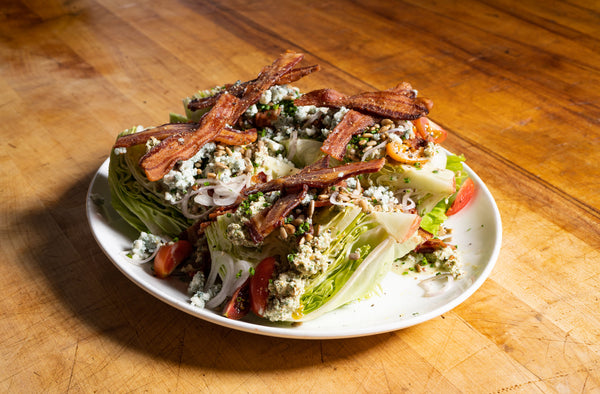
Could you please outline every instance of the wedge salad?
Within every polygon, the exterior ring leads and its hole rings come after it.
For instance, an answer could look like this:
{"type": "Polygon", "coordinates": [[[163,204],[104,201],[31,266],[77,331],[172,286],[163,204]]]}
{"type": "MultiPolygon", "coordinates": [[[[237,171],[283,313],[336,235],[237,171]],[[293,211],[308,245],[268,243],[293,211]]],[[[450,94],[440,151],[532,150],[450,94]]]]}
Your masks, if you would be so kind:
{"type": "Polygon", "coordinates": [[[440,277],[449,282],[462,276],[459,250],[449,242],[451,230],[444,225],[448,217],[460,211],[474,195],[474,185],[462,167],[463,157],[447,154],[441,147],[447,132],[427,117],[433,104],[405,82],[387,90],[345,95],[329,88],[303,93],[292,83],[319,70],[319,66],[296,67],[304,55],[287,51],[261,71],[256,79],[219,86],[184,99],[185,114],[172,114],[168,124],[150,128],[134,127],[121,133],[113,146],[109,166],[109,183],[113,208],[141,234],[126,254],[132,263],[151,264],[153,275],[162,278],[176,276],[187,280],[190,302],[198,307],[212,309],[232,319],[240,319],[250,312],[269,321],[305,321],[376,293],[380,282],[391,270],[400,275],[419,275],[426,282],[440,277]]]}

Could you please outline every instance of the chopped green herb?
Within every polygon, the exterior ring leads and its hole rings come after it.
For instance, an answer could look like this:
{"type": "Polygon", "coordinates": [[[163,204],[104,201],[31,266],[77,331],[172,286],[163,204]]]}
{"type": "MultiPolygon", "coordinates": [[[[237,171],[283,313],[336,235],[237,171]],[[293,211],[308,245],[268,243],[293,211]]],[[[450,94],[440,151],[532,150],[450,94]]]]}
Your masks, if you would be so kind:
{"type": "Polygon", "coordinates": [[[304,222],[298,226],[296,231],[295,234],[297,236],[301,235],[309,231],[310,229],[310,225],[308,222],[304,222]]]}

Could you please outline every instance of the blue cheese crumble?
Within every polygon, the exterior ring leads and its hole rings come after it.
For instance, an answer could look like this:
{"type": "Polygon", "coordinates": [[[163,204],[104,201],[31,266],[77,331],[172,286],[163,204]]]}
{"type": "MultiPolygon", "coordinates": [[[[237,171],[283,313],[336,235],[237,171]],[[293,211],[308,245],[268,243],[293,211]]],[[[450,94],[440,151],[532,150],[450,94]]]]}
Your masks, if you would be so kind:
{"type": "Polygon", "coordinates": [[[191,297],[190,300],[191,304],[200,308],[204,308],[206,303],[216,295],[220,291],[221,285],[219,284],[211,287],[205,291],[205,283],[206,279],[204,273],[200,271],[197,271],[192,280],[188,286],[188,293],[191,297]]]}
{"type": "Polygon", "coordinates": [[[303,293],[307,282],[310,277],[326,271],[330,261],[325,252],[329,247],[332,241],[331,232],[328,230],[306,242],[300,245],[296,254],[291,256],[290,267],[288,271],[280,273],[269,285],[270,297],[265,313],[265,317],[273,321],[290,320],[294,314],[300,307],[300,298],[303,293]]]}
{"type": "Polygon", "coordinates": [[[165,186],[167,190],[165,193],[165,199],[174,205],[182,199],[189,189],[196,181],[196,176],[198,172],[195,164],[205,159],[214,152],[216,146],[213,142],[205,144],[192,158],[187,160],[178,162],[175,168],[170,171],[163,177],[161,181],[165,186]]]}
{"type": "Polygon", "coordinates": [[[372,186],[365,190],[364,189],[363,195],[369,197],[374,200],[376,200],[376,204],[380,206],[384,212],[393,211],[394,206],[398,204],[398,199],[394,195],[392,191],[388,187],[382,186],[372,186]]]}
{"type": "Polygon", "coordinates": [[[144,260],[149,258],[157,249],[163,242],[160,238],[150,233],[141,232],[139,238],[133,242],[132,247],[131,254],[131,258],[135,260],[144,260]]]}
{"type": "Polygon", "coordinates": [[[422,272],[435,273],[450,273],[456,280],[463,274],[461,268],[462,262],[458,250],[448,245],[431,253],[423,253],[411,252],[401,258],[393,262],[394,271],[406,274],[413,272],[418,273],[422,272]]]}

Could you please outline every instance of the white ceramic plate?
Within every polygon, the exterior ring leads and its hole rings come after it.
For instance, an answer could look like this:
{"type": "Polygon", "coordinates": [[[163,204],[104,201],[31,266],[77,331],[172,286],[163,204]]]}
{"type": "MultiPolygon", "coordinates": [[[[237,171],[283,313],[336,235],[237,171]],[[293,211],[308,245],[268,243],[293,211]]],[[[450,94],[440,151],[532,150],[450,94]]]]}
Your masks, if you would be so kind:
{"type": "Polygon", "coordinates": [[[452,309],[464,301],[478,289],[490,274],[497,259],[501,243],[501,219],[496,203],[484,183],[471,169],[464,165],[476,186],[476,196],[465,209],[450,218],[447,224],[453,229],[452,237],[461,252],[464,265],[464,276],[455,282],[449,290],[437,296],[426,297],[424,289],[417,284],[423,277],[400,275],[390,272],[383,282],[381,295],[348,304],[315,320],[296,325],[272,323],[250,316],[241,321],[230,320],[212,311],[191,306],[186,290],[187,284],[177,279],[160,280],[151,274],[150,263],[143,266],[132,264],[124,254],[138,235],[111,207],[108,180],[108,158],[98,170],[89,187],[87,199],[87,215],[93,235],[104,252],[120,271],[140,287],[161,300],[185,312],[216,324],[235,329],[270,336],[309,339],[326,339],[355,337],[376,334],[400,329],[418,324],[438,316],[452,309]]]}

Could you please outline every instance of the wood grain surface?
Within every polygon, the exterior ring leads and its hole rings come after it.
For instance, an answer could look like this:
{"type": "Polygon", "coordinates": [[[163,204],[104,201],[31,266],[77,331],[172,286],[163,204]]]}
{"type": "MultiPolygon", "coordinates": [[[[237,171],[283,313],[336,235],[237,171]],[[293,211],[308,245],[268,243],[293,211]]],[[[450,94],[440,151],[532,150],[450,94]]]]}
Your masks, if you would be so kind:
{"type": "Polygon", "coordinates": [[[0,4],[0,268],[2,296],[0,300],[0,392],[401,392],[463,392],[486,393],[523,392],[600,392],[600,2],[577,0],[543,2],[531,0],[399,1],[265,0],[261,1],[151,0],[8,0],[0,4]],[[181,99],[198,90],[250,78],[287,48],[306,53],[306,64],[320,63],[322,71],[297,83],[303,89],[333,87],[347,94],[389,88],[405,80],[436,103],[430,117],[450,131],[445,148],[464,155],[492,192],[499,207],[504,226],[502,250],[492,275],[471,298],[445,315],[402,331],[345,340],[290,340],[236,332],[187,315],[150,296],[122,275],[100,251],[85,219],[85,192],[96,170],[107,157],[117,133],[134,125],[157,125],[167,122],[169,112],[181,112],[181,99]]]}

